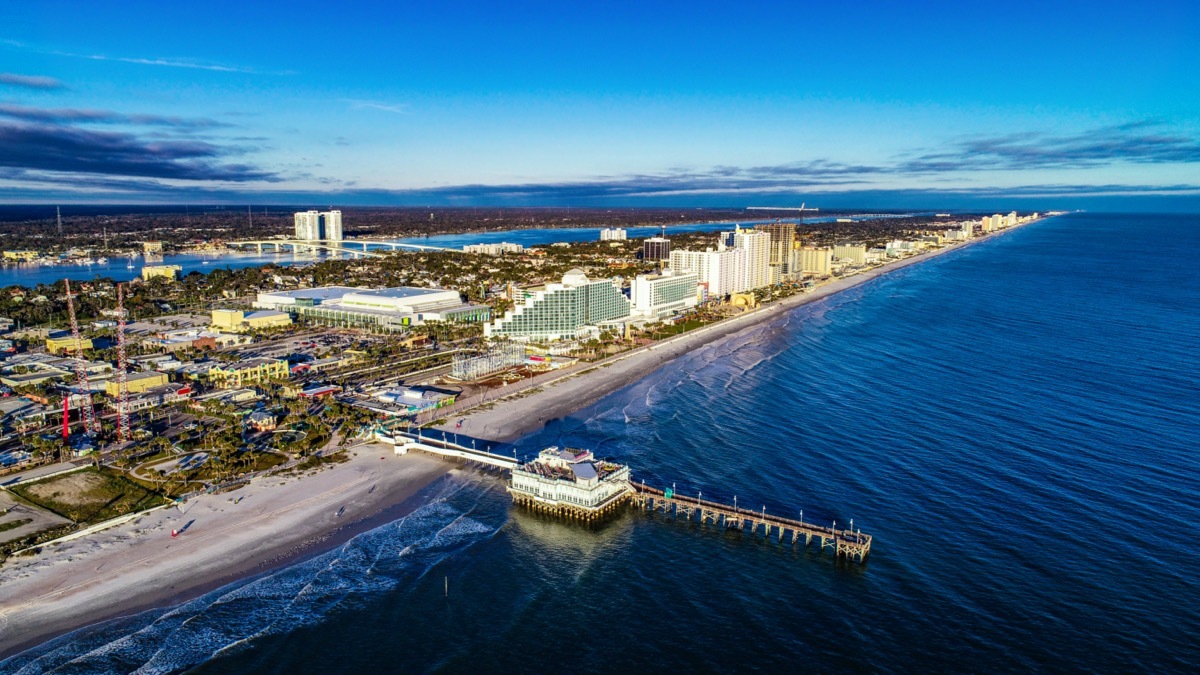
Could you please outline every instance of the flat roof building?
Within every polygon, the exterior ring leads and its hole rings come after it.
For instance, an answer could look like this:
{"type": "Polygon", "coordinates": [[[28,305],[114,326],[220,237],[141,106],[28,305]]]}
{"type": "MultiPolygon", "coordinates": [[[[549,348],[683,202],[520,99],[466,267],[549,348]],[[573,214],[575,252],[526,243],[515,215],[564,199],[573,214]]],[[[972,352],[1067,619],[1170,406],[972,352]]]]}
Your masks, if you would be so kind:
{"type": "Polygon", "coordinates": [[[689,272],[676,274],[671,270],[666,270],[662,275],[639,275],[631,283],[631,306],[633,315],[650,319],[659,319],[677,314],[697,305],[699,280],[698,274],[689,272]]]}
{"type": "Polygon", "coordinates": [[[399,287],[374,290],[340,286],[330,286],[292,291],[260,293],[254,306],[258,308],[282,311],[314,322],[337,326],[378,328],[388,330],[400,330],[429,321],[483,322],[490,318],[490,307],[464,303],[459,293],[453,290],[410,287],[399,287]]]}

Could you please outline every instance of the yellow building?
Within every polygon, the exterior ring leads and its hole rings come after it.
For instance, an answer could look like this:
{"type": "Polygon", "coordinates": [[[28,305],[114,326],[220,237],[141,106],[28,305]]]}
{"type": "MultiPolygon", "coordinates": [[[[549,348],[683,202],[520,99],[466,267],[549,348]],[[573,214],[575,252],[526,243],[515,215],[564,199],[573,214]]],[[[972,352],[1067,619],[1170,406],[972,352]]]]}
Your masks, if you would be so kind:
{"type": "MultiPolygon", "coordinates": [[[[166,374],[155,371],[145,371],[127,375],[127,390],[129,394],[140,394],[150,389],[168,384],[170,380],[166,374]]],[[[105,383],[105,390],[109,397],[119,397],[119,384],[115,378],[105,383]]]]}
{"type": "Polygon", "coordinates": [[[143,267],[141,273],[142,279],[148,281],[153,278],[160,277],[174,280],[178,278],[182,270],[181,266],[175,265],[157,265],[155,266],[147,266],[143,267]]]}
{"type": "MultiPolygon", "coordinates": [[[[53,355],[59,355],[65,353],[69,353],[74,354],[76,347],[76,343],[73,336],[69,336],[59,337],[47,338],[46,343],[46,348],[49,353],[53,355]]],[[[83,338],[80,343],[82,350],[90,350],[94,348],[90,338],[83,338]]]]}
{"type": "Polygon", "coordinates": [[[143,250],[145,254],[163,253],[163,245],[161,241],[145,241],[143,244],[143,250]]]}
{"type": "Polygon", "coordinates": [[[831,274],[833,252],[833,248],[805,246],[797,251],[796,267],[802,274],[811,274],[819,276],[827,276],[831,274]]]}
{"type": "Polygon", "coordinates": [[[289,369],[287,361],[283,360],[256,358],[244,360],[237,363],[224,366],[215,366],[208,371],[208,377],[213,385],[222,388],[241,388],[245,386],[264,382],[274,379],[286,380],[289,376],[289,369]]]}
{"type": "Polygon", "coordinates": [[[3,253],[3,258],[7,260],[12,260],[25,262],[29,262],[37,259],[39,256],[38,252],[33,250],[5,250],[3,253]]]}
{"type": "Polygon", "coordinates": [[[292,319],[288,313],[273,311],[260,311],[247,314],[240,310],[213,310],[211,328],[218,331],[239,332],[284,327],[292,325],[292,319]]]}

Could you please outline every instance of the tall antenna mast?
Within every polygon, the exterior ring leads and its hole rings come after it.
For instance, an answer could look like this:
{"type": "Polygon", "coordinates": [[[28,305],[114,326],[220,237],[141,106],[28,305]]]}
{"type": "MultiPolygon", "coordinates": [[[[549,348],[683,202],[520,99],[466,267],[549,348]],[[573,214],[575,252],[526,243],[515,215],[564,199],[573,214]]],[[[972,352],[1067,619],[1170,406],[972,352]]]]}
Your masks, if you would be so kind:
{"type": "Polygon", "coordinates": [[[248,205],[249,226],[252,230],[253,226],[253,222],[252,207],[248,205]]]}
{"type": "Polygon", "coordinates": [[[118,407],[118,441],[123,442],[131,440],[128,393],[125,331],[126,325],[125,312],[123,306],[123,284],[118,284],[118,305],[117,348],[118,364],[117,377],[119,389],[118,407]]]}
{"type": "Polygon", "coordinates": [[[65,280],[70,325],[75,346],[77,385],[83,388],[83,401],[81,405],[81,415],[85,433],[99,432],[100,428],[93,406],[92,395],[88,378],[87,364],[83,356],[82,340],[76,317],[72,294],[70,288],[69,279],[65,280]]]}
{"type": "Polygon", "coordinates": [[[61,236],[63,232],[60,207],[56,206],[57,233],[61,236]]]}

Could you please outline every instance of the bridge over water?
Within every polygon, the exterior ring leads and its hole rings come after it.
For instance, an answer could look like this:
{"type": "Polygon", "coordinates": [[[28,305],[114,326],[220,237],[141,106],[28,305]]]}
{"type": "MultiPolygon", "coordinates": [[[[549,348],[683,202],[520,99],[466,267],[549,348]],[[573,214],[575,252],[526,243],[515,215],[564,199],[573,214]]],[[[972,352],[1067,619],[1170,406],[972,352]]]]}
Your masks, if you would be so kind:
{"type": "Polygon", "coordinates": [[[453,252],[463,252],[456,249],[396,242],[371,240],[307,240],[285,239],[269,239],[265,240],[243,240],[226,242],[227,246],[232,248],[255,247],[259,255],[263,254],[264,250],[273,247],[277,253],[289,248],[297,252],[308,251],[318,251],[339,252],[361,257],[383,258],[385,256],[377,250],[371,250],[371,246],[377,249],[387,248],[393,251],[399,249],[422,250],[453,252]]]}

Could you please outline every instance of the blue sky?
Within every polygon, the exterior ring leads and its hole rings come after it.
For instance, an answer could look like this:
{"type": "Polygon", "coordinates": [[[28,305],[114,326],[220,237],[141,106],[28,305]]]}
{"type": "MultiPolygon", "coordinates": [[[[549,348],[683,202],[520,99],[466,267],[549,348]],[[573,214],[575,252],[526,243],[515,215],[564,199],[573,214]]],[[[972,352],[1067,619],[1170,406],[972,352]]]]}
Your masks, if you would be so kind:
{"type": "Polygon", "coordinates": [[[719,205],[789,204],[797,199],[828,206],[1038,207],[1200,211],[1200,2],[931,3],[662,3],[144,2],[103,3],[44,0],[0,6],[0,202],[176,202],[380,204],[719,205]]]}

